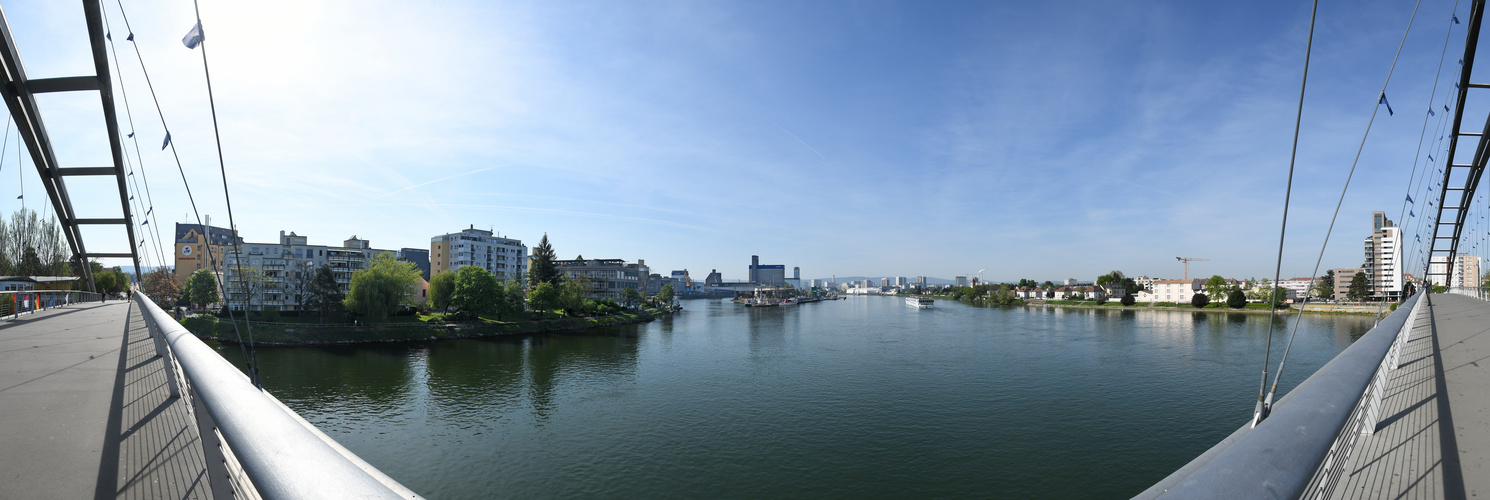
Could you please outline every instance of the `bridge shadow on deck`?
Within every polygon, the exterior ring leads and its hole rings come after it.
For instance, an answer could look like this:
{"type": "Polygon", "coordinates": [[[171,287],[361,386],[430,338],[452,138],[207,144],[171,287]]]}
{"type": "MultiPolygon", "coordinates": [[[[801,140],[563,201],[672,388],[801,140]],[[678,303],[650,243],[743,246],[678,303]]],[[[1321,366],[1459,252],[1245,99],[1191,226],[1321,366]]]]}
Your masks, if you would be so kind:
{"type": "Polygon", "coordinates": [[[103,453],[100,458],[95,499],[211,498],[201,443],[195,422],[184,399],[173,393],[168,359],[158,347],[137,305],[132,303],[120,352],[112,402],[105,432],[103,453]]]}
{"type": "Polygon", "coordinates": [[[1379,420],[1374,434],[1358,436],[1355,450],[1334,493],[1335,498],[1366,499],[1442,498],[1459,499],[1468,497],[1453,409],[1450,404],[1450,381],[1446,374],[1444,348],[1446,341],[1470,338],[1465,312],[1480,309],[1490,310],[1490,304],[1465,297],[1439,294],[1429,297],[1403,347],[1397,368],[1389,374],[1379,420]]]}

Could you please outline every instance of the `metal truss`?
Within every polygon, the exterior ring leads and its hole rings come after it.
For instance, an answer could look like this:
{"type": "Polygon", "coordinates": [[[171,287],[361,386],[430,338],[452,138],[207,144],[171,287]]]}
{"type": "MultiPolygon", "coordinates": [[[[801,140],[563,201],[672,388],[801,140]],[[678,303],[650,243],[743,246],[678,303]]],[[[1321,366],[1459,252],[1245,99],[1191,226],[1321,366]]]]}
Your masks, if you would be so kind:
{"type": "Polygon", "coordinates": [[[8,21],[0,9],[0,71],[0,92],[37,169],[73,254],[72,259],[91,291],[97,291],[89,260],[95,258],[132,258],[136,281],[140,281],[140,261],[129,201],[123,164],[123,151],[116,116],[100,0],[82,0],[96,75],[39,79],[27,78],[8,21]],[[93,91],[99,94],[110,143],[113,166],[61,167],[58,162],[35,99],[36,93],[93,91]],[[75,213],[64,179],[73,176],[114,176],[117,183],[123,218],[83,218],[75,213]],[[79,228],[84,225],[123,225],[127,230],[130,246],[130,253],[89,253],[79,228]]]}
{"type": "Polygon", "coordinates": [[[1484,139],[1490,135],[1490,114],[1480,132],[1463,132],[1461,128],[1468,93],[1472,89],[1490,89],[1490,83],[1471,83],[1485,4],[1485,0],[1475,0],[1472,5],[1464,52],[1463,65],[1459,80],[1446,167],[1443,174],[1439,200],[1424,271],[1425,280],[1434,275],[1445,275],[1445,283],[1451,274],[1467,218],[1483,173],[1490,158],[1490,142],[1484,139]],[[1469,164],[1454,163],[1461,139],[1469,139],[1474,143],[1474,152],[1469,164]],[[1446,256],[1442,272],[1432,272],[1433,258],[1436,254],[1446,256]],[[1463,172],[1456,177],[1463,183],[1461,188],[1451,184],[1456,172],[1463,172]],[[1444,220],[1446,214],[1454,220],[1444,220]],[[1458,194],[1451,198],[1450,191],[1458,194]]]}

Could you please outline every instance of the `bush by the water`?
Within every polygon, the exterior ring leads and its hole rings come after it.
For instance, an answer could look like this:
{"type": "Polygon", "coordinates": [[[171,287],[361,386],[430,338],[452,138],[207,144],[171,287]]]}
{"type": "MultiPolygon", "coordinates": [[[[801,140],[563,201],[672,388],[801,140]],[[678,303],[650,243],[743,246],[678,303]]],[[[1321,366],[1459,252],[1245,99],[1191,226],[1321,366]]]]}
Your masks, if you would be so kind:
{"type": "Polygon", "coordinates": [[[1191,305],[1197,308],[1203,308],[1210,303],[1210,299],[1206,294],[1202,293],[1196,293],[1191,300],[1191,305]]]}

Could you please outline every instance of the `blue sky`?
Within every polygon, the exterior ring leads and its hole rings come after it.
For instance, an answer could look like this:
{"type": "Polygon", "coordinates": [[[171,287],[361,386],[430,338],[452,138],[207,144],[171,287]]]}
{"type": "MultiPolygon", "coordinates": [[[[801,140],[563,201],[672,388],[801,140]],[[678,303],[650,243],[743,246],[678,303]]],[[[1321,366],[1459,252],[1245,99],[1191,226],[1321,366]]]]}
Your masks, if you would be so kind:
{"type": "MultiPolygon", "coordinates": [[[[498,2],[207,2],[201,7],[238,229],[250,241],[272,241],[286,229],[330,245],[356,234],[380,248],[428,247],[429,237],[475,225],[535,244],[546,231],[561,257],[644,259],[658,272],[686,268],[700,278],[712,268],[741,279],[752,253],[768,263],[802,267],[804,277],[861,275],[953,277],[986,268],[990,280],[1092,278],[1111,269],[1176,279],[1183,271],[1175,256],[1210,258],[1192,265],[1191,275],[1272,276],[1309,15],[1306,2],[498,2]]],[[[1283,275],[1307,275],[1414,4],[1370,1],[1320,5],[1283,275]]],[[[1357,266],[1372,209],[1397,217],[1415,160],[1425,107],[1450,87],[1467,24],[1448,30],[1453,1],[1424,1],[1386,92],[1396,113],[1377,115],[1323,266],[1357,266]],[[1447,33],[1449,49],[1436,97],[1432,87],[1447,33]]],[[[200,56],[179,42],[195,20],[189,1],[123,1],[200,210],[226,223],[200,56]]],[[[3,6],[32,77],[92,74],[80,5],[64,2],[6,2],[3,6]]],[[[191,221],[186,196],[131,48],[119,45],[123,81],[160,225],[191,221]]],[[[41,106],[64,165],[108,164],[96,94],[45,95],[41,106]]],[[[120,213],[110,186],[78,183],[73,197],[86,217],[120,213]]],[[[122,250],[123,233],[90,227],[92,251],[122,250]]],[[[15,205],[15,157],[0,166],[0,201],[15,205]]],[[[41,186],[27,160],[27,201],[40,200],[41,186]]],[[[114,34],[124,32],[117,2],[105,2],[114,34]]]]}

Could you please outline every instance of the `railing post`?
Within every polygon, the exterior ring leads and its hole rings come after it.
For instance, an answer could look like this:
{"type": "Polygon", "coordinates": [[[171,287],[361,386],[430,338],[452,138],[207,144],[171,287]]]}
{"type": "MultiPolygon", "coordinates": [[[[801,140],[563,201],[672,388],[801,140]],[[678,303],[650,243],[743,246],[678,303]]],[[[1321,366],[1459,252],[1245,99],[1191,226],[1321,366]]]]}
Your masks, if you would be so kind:
{"type": "Polygon", "coordinates": [[[214,498],[223,499],[233,498],[232,477],[227,467],[226,458],[222,450],[222,445],[218,432],[218,428],[208,409],[200,403],[201,399],[193,388],[189,388],[190,398],[197,423],[197,428],[202,444],[210,487],[214,498]]]}

